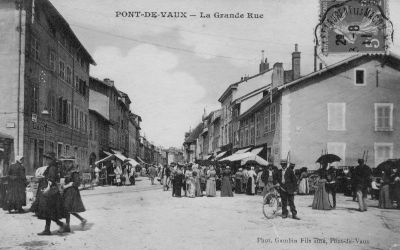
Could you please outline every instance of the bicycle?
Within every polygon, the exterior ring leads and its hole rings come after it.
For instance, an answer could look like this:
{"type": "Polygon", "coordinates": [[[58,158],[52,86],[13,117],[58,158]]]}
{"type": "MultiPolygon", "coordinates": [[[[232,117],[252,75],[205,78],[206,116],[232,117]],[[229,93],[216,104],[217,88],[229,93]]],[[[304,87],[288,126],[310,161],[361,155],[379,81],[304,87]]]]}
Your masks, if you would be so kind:
{"type": "Polygon", "coordinates": [[[281,198],[279,193],[277,189],[280,186],[274,186],[273,190],[268,192],[263,198],[263,212],[264,216],[268,219],[270,219],[274,218],[279,210],[281,210],[282,206],[281,198]]]}

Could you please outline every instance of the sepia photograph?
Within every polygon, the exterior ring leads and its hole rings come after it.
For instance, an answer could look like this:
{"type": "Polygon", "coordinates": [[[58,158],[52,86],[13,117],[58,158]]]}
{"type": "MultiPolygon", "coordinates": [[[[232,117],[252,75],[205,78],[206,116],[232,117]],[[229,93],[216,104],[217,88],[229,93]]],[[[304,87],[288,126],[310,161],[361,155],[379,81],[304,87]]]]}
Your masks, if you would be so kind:
{"type": "Polygon", "coordinates": [[[102,249],[195,250],[299,249],[400,250],[400,47],[397,33],[400,29],[400,0],[64,0],[0,0],[0,250],[102,249]]]}

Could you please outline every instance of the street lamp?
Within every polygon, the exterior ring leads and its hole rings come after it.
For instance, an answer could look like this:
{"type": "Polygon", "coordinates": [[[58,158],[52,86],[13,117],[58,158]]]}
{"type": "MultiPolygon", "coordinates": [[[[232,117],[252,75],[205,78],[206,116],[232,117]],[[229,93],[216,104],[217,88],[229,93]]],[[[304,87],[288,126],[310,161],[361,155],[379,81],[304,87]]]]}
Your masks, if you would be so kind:
{"type": "MultiPolygon", "coordinates": [[[[47,126],[48,126],[47,122],[44,122],[44,137],[43,150],[45,154],[46,148],[46,134],[47,126]]],[[[41,113],[43,117],[44,118],[48,117],[50,114],[46,107],[45,107],[43,111],[41,113]]]]}

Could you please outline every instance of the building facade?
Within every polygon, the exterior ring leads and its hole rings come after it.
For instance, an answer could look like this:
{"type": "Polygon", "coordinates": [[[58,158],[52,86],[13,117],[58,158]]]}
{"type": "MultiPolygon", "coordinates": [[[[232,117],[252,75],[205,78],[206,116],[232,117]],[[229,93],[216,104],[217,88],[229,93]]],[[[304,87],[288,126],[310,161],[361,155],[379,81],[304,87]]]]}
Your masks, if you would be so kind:
{"type": "Polygon", "coordinates": [[[95,62],[77,38],[65,20],[48,0],[36,1],[34,6],[32,1],[23,1],[19,2],[7,0],[0,3],[0,21],[8,25],[0,25],[0,31],[2,35],[0,46],[2,57],[0,64],[0,93],[4,93],[0,99],[1,118],[0,131],[14,138],[14,151],[16,155],[23,155],[27,173],[32,174],[35,169],[43,165],[43,153],[50,151],[55,152],[58,156],[65,155],[74,155],[77,159],[77,163],[83,168],[88,167],[88,112],[89,94],[88,90],[89,78],[89,65],[95,62]]]}

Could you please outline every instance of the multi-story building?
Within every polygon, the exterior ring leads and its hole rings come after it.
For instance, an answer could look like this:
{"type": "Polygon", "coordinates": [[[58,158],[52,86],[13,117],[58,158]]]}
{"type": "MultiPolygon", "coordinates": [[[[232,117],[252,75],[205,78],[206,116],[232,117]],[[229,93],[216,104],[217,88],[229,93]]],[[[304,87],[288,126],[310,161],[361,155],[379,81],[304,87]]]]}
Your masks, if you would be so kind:
{"type": "Polygon", "coordinates": [[[1,40],[0,45],[0,53],[2,57],[0,64],[0,124],[0,132],[10,136],[14,142],[14,155],[24,155],[24,163],[28,174],[32,174],[36,168],[43,165],[43,152],[52,151],[59,155],[75,155],[79,165],[84,168],[89,165],[88,158],[88,145],[89,65],[95,62],[78,39],[66,21],[48,0],[36,1],[19,1],[5,0],[0,2],[0,22],[8,25],[0,25],[1,40]]]}
{"type": "Polygon", "coordinates": [[[129,115],[128,126],[129,137],[128,140],[128,157],[134,159],[138,156],[139,156],[140,144],[140,132],[141,128],[140,126],[141,120],[142,122],[141,117],[131,112],[129,115]]]}
{"type": "Polygon", "coordinates": [[[103,124],[108,130],[106,134],[108,136],[106,146],[98,152],[93,152],[98,156],[95,158],[103,158],[107,156],[107,153],[120,152],[125,156],[129,156],[129,126],[130,106],[131,102],[127,94],[117,90],[112,80],[108,79],[100,80],[90,76],[90,97],[89,106],[90,110],[95,111],[103,117],[107,124],[103,124]]]}
{"type": "Polygon", "coordinates": [[[374,167],[388,158],[398,158],[400,154],[399,137],[400,115],[398,111],[400,90],[398,80],[400,76],[400,58],[394,55],[360,55],[351,57],[345,60],[289,82],[276,86],[272,100],[269,93],[239,117],[241,124],[261,116],[262,120],[260,126],[256,126],[255,145],[265,145],[271,158],[276,165],[281,158],[286,158],[289,153],[291,161],[302,167],[317,168],[315,161],[323,151],[339,155],[342,160],[338,165],[356,165],[358,158],[368,155],[367,164],[374,167]]]}
{"type": "Polygon", "coordinates": [[[109,127],[111,124],[109,120],[101,114],[95,110],[89,109],[89,136],[88,134],[89,142],[89,164],[94,165],[96,161],[105,157],[109,152],[109,148],[108,144],[109,138],[109,127]]]}

